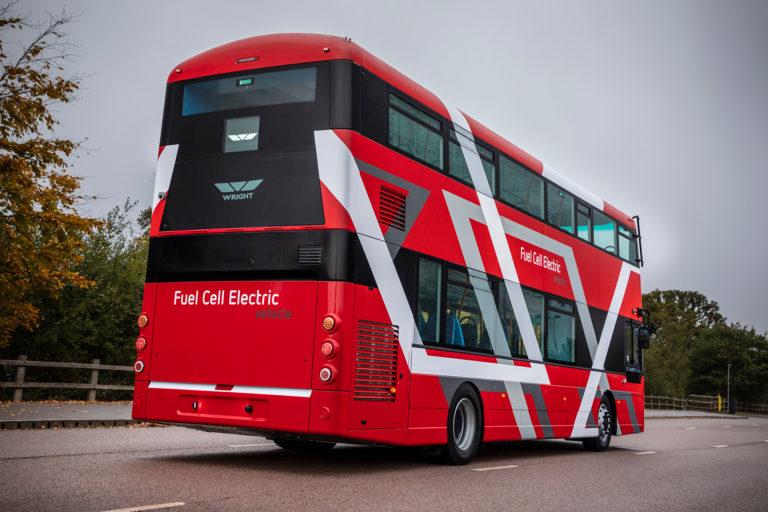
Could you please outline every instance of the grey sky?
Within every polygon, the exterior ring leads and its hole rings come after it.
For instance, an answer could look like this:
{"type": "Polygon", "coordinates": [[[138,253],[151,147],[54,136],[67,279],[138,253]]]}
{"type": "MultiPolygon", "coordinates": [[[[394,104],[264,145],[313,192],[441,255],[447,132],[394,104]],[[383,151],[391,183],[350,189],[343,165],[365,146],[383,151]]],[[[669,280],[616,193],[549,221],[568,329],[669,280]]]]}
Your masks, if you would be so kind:
{"type": "Polygon", "coordinates": [[[210,1],[199,2],[26,1],[19,6],[35,14],[64,7],[84,15],[68,32],[84,56],[72,63],[72,70],[90,74],[78,103],[60,109],[61,135],[85,138],[94,151],[77,159],[74,172],[85,177],[84,190],[105,198],[83,208],[98,215],[129,196],[150,204],[165,80],[170,70],[181,60],[217,45],[252,35],[280,32],[312,32],[345,35],[565,175],[627,212],[641,215],[646,262],[643,289],[674,288],[699,290],[718,302],[729,319],[768,330],[768,308],[764,303],[768,282],[765,190],[768,180],[768,1],[667,1],[497,2],[333,1],[276,2],[210,1]]]}

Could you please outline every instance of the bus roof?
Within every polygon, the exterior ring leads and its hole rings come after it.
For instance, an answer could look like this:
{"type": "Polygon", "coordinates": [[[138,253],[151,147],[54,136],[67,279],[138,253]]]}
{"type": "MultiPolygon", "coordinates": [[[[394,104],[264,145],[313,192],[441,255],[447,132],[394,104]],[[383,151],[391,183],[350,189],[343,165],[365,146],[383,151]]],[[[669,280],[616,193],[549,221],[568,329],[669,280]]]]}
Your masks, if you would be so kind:
{"type": "MultiPolygon", "coordinates": [[[[452,119],[445,105],[436,95],[381,60],[347,38],[327,35],[298,33],[285,33],[250,37],[222,45],[196,55],[184,61],[173,69],[168,78],[169,83],[208,76],[307,62],[330,60],[350,60],[363,67],[447,119],[452,119]]],[[[474,136],[494,146],[533,170],[541,174],[634,230],[635,222],[631,217],[552,169],[544,166],[542,162],[469,116],[465,115],[474,136]]]]}

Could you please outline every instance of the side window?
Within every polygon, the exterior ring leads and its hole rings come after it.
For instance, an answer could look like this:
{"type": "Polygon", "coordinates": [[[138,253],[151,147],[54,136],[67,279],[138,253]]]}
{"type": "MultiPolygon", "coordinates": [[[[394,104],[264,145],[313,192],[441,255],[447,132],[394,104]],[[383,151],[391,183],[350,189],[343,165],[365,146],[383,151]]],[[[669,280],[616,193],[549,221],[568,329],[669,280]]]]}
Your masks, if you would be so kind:
{"type": "Polygon", "coordinates": [[[638,342],[638,327],[630,322],[626,322],[625,327],[625,363],[627,367],[634,368],[641,368],[639,343],[638,342]]]}
{"type": "Polygon", "coordinates": [[[502,200],[539,218],[543,218],[544,190],[544,182],[542,178],[508,158],[500,155],[500,196],[502,200]]]}
{"type": "Polygon", "coordinates": [[[445,309],[444,338],[447,345],[485,351],[492,351],[489,334],[484,323],[477,298],[474,290],[469,280],[469,275],[464,271],[448,269],[446,275],[446,302],[445,309]]]}
{"type": "Polygon", "coordinates": [[[595,245],[612,253],[616,254],[616,223],[600,211],[594,210],[593,213],[593,239],[595,245]]]}
{"type": "Polygon", "coordinates": [[[496,176],[493,152],[479,144],[473,142],[454,130],[449,130],[449,163],[449,174],[469,184],[473,184],[469,170],[463,153],[462,146],[479,155],[479,156],[493,195],[496,191],[496,176]]]}
{"type": "Polygon", "coordinates": [[[416,317],[417,328],[424,343],[437,343],[441,336],[440,313],[442,274],[441,265],[430,260],[420,259],[418,273],[418,297],[416,317]]]}
{"type": "MultiPolygon", "coordinates": [[[[527,357],[525,348],[520,329],[515,316],[513,308],[504,284],[501,283],[499,297],[500,295],[499,305],[500,315],[504,331],[510,350],[512,356],[527,357]]],[[[543,353],[542,337],[544,310],[544,298],[541,294],[527,290],[523,290],[523,294],[526,304],[529,316],[539,345],[543,353]]]]}
{"type": "Polygon", "coordinates": [[[550,183],[547,187],[547,205],[548,213],[547,217],[548,221],[561,229],[570,233],[574,233],[574,223],[573,219],[574,211],[574,201],[573,196],[550,183]]]}
{"type": "Polygon", "coordinates": [[[441,169],[443,168],[443,140],[440,121],[413,106],[394,95],[390,94],[389,121],[389,143],[393,146],[412,155],[416,158],[441,169]]]}
{"type": "Polygon", "coordinates": [[[480,145],[476,145],[478,150],[484,170],[490,186],[492,194],[495,195],[497,190],[496,181],[496,167],[494,161],[494,156],[493,152],[480,145]]]}
{"type": "Polygon", "coordinates": [[[581,203],[577,203],[576,208],[576,226],[577,236],[586,242],[590,242],[592,229],[591,222],[591,209],[581,203]]]}
{"type": "Polygon", "coordinates": [[[618,229],[619,256],[623,259],[633,264],[637,264],[637,248],[635,239],[633,233],[628,229],[620,225],[619,224],[618,229]]]}
{"type": "Polygon", "coordinates": [[[547,345],[546,358],[549,360],[572,363],[575,363],[575,328],[574,305],[556,300],[551,299],[548,301],[547,322],[547,345]]]}

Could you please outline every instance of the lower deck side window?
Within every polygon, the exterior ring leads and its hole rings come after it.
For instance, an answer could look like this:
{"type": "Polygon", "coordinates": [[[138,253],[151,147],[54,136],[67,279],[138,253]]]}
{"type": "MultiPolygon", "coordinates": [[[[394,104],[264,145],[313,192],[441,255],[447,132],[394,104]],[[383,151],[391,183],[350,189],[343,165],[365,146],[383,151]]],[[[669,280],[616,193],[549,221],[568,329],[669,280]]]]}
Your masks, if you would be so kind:
{"type": "Polygon", "coordinates": [[[574,306],[570,304],[556,300],[549,299],[548,303],[547,322],[547,331],[546,358],[555,361],[572,363],[575,362],[575,327],[574,306]]]}

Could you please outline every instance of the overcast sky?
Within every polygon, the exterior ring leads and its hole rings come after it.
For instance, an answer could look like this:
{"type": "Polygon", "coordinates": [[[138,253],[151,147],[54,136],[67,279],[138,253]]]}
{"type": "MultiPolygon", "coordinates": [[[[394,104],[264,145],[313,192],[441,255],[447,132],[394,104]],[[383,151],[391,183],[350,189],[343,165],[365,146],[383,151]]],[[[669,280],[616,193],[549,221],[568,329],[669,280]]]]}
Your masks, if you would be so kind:
{"type": "Polygon", "coordinates": [[[644,289],[697,289],[718,302],[729,319],[768,330],[767,202],[765,197],[768,180],[768,1],[704,1],[660,0],[655,2],[607,1],[518,2],[314,1],[90,1],[25,1],[18,6],[36,16],[65,7],[83,15],[67,32],[83,56],[70,63],[71,70],[90,75],[77,104],[59,108],[60,134],[86,141],[92,151],[75,161],[74,172],[84,177],[84,191],[103,198],[83,207],[88,213],[100,215],[129,196],[146,205],[150,203],[166,76],[176,63],[214,46],[253,35],[281,32],[316,32],[348,37],[554,168],[631,215],[641,215],[645,250],[644,289]]]}

